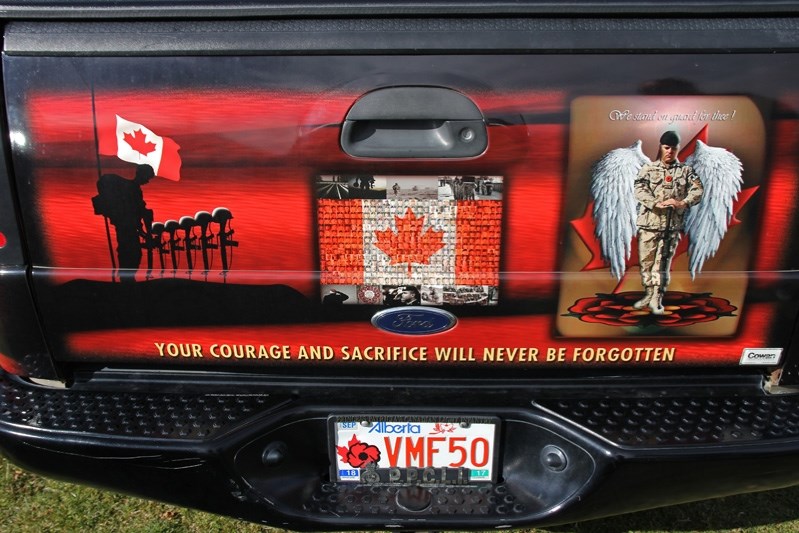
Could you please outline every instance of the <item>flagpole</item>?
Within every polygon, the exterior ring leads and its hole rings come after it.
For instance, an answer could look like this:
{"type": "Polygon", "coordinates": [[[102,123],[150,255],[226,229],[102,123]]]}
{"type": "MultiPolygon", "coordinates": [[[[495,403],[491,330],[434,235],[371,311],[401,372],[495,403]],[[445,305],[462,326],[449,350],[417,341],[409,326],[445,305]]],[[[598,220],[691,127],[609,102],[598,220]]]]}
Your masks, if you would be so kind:
{"type": "MultiPolygon", "coordinates": [[[[99,140],[96,113],[95,88],[93,74],[90,78],[91,98],[92,113],[96,161],[96,165],[98,180],[102,177],[101,163],[99,149],[99,140]]],[[[117,267],[110,230],[109,220],[107,216],[103,213],[107,240],[112,267],[111,278],[112,284],[115,280],[117,267]]]]}

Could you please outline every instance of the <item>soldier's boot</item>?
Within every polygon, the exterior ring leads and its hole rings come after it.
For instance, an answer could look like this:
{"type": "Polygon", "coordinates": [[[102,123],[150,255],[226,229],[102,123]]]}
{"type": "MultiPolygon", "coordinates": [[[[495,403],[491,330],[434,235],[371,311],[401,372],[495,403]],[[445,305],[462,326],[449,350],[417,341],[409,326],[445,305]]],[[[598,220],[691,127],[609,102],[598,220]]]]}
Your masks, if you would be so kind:
{"type": "Polygon", "coordinates": [[[646,307],[650,302],[653,296],[654,292],[654,287],[648,285],[645,289],[645,293],[644,297],[634,303],[632,307],[637,310],[640,310],[646,307]]]}
{"type": "Polygon", "coordinates": [[[662,293],[659,286],[655,286],[653,289],[653,295],[648,305],[652,314],[657,315],[661,315],[665,314],[665,310],[662,304],[662,293]]]}

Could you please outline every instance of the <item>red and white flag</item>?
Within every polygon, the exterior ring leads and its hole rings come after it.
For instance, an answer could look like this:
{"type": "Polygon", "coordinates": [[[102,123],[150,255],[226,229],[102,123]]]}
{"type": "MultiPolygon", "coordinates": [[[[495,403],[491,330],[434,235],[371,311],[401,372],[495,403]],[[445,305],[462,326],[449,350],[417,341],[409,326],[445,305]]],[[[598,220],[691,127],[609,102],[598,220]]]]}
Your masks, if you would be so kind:
{"type": "Polygon", "coordinates": [[[98,128],[98,141],[100,154],[115,156],[124,161],[137,164],[147,164],[152,167],[156,175],[177,182],[180,178],[181,161],[178,151],[181,147],[171,139],[157,135],[151,130],[138,123],[130,121],[116,115],[116,121],[98,128]]]}
{"type": "Polygon", "coordinates": [[[494,285],[498,284],[501,228],[501,201],[387,200],[330,200],[320,199],[318,205],[321,281],[325,284],[364,284],[375,285],[398,284],[429,285],[494,285]]]}

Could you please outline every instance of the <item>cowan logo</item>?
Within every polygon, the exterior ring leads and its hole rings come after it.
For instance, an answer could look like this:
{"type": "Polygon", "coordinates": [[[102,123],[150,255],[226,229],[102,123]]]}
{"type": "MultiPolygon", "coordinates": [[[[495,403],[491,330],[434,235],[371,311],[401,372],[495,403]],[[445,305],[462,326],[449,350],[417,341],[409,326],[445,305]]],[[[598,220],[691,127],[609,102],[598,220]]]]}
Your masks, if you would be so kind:
{"type": "Polygon", "coordinates": [[[421,427],[419,424],[407,423],[399,423],[377,422],[369,429],[369,433],[396,434],[421,434],[421,427]]]}
{"type": "Polygon", "coordinates": [[[740,365],[749,365],[772,366],[779,364],[782,354],[782,348],[744,348],[740,362],[740,365]]]}
{"type": "Polygon", "coordinates": [[[440,309],[413,306],[409,307],[394,308],[381,311],[375,314],[371,321],[373,325],[383,330],[398,334],[423,335],[438,333],[448,330],[455,326],[457,320],[455,316],[448,312],[440,309]]]}

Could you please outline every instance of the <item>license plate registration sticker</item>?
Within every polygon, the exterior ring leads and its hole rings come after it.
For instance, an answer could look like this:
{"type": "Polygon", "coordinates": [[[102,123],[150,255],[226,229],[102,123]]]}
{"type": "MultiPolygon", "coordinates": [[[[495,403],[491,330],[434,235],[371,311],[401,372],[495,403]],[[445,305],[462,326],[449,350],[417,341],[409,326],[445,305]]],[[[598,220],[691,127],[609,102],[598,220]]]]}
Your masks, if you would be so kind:
{"type": "Polygon", "coordinates": [[[335,480],[375,483],[400,483],[445,485],[496,481],[498,434],[499,421],[495,418],[454,417],[420,418],[395,416],[385,417],[340,417],[330,418],[331,455],[335,480]]]}

